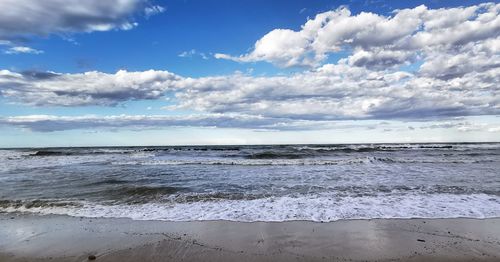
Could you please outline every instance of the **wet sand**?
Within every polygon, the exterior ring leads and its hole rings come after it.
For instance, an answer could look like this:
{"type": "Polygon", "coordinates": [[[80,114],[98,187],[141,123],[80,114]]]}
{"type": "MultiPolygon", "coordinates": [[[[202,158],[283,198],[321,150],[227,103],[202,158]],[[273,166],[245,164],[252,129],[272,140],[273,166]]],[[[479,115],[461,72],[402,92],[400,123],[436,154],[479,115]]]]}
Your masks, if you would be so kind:
{"type": "Polygon", "coordinates": [[[299,221],[289,222],[259,222],[247,223],[223,221],[189,222],[138,221],[128,219],[82,218],[63,216],[47,216],[0,214],[0,261],[87,261],[90,256],[95,256],[96,261],[259,261],[500,261],[500,219],[394,219],[354,220],[323,223],[299,221]]]}

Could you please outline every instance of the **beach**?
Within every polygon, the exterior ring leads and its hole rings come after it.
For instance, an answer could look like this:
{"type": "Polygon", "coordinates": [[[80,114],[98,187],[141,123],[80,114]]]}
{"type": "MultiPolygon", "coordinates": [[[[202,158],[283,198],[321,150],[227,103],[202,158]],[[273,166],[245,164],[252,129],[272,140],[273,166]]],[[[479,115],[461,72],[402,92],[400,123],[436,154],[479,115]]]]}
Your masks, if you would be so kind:
{"type": "Polygon", "coordinates": [[[190,222],[140,221],[123,218],[81,218],[57,215],[1,214],[0,219],[0,261],[84,261],[95,258],[96,261],[498,261],[500,257],[500,219],[468,219],[464,218],[446,219],[395,219],[343,220],[325,223],[303,221],[269,222],[196,221],[190,222]]]}

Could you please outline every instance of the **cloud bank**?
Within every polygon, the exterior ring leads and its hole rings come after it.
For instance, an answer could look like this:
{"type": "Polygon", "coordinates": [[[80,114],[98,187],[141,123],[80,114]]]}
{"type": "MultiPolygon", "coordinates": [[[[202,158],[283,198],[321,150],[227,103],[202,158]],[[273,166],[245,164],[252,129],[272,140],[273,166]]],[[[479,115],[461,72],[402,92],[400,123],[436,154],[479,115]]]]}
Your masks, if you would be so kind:
{"type": "Polygon", "coordinates": [[[202,127],[233,127],[252,128],[265,127],[270,125],[272,121],[261,117],[238,115],[208,114],[210,115],[187,115],[179,116],[157,115],[126,115],[104,116],[86,115],[88,116],[67,116],[37,115],[21,116],[0,118],[0,125],[16,126],[39,132],[48,132],[79,129],[106,128],[120,128],[125,127],[129,128],[133,127],[142,129],[147,128],[176,127],[187,127],[191,126],[202,127]]]}
{"type": "Polygon", "coordinates": [[[174,105],[164,108],[168,110],[186,109],[209,113],[232,113],[279,118],[291,118],[299,120],[400,119],[410,119],[480,115],[494,115],[500,113],[500,68],[492,67],[481,72],[472,71],[451,77],[443,78],[398,71],[393,72],[375,71],[346,64],[327,64],[317,69],[288,76],[256,77],[240,74],[211,77],[192,78],[184,77],[165,71],[128,72],[123,70],[113,74],[98,72],[88,72],[80,74],[63,74],[51,72],[27,72],[17,73],[6,70],[0,71],[0,93],[3,97],[26,104],[40,106],[76,106],[95,105],[108,106],[117,105],[125,101],[163,98],[167,94],[175,96],[174,105]]]}
{"type": "Polygon", "coordinates": [[[419,125],[419,129],[453,129],[460,132],[483,132],[496,133],[500,132],[500,123],[487,123],[475,120],[454,119],[438,122],[405,122],[397,121],[385,122],[370,121],[369,123],[353,121],[308,121],[280,118],[282,119],[238,114],[193,114],[191,115],[106,115],[65,116],[43,115],[32,115],[8,117],[0,117],[0,126],[7,126],[25,129],[35,132],[50,132],[72,130],[96,129],[115,130],[124,128],[130,130],[147,130],[177,127],[231,128],[240,128],[261,131],[297,131],[320,130],[371,130],[378,129],[385,132],[415,130],[412,125],[419,125]]]}

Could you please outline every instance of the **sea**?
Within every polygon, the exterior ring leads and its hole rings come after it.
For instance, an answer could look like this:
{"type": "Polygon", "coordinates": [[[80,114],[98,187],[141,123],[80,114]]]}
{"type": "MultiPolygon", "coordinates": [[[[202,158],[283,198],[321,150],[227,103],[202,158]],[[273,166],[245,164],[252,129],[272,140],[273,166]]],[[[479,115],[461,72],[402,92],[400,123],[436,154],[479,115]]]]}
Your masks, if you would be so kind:
{"type": "Polygon", "coordinates": [[[354,219],[398,218],[481,218],[500,217],[500,143],[426,143],[422,144],[372,144],[193,146],[42,148],[0,149],[0,213],[13,213],[57,214],[81,217],[129,218],[137,220],[194,221],[223,220],[248,222],[259,221],[290,221],[295,220],[323,222],[354,219]]]}

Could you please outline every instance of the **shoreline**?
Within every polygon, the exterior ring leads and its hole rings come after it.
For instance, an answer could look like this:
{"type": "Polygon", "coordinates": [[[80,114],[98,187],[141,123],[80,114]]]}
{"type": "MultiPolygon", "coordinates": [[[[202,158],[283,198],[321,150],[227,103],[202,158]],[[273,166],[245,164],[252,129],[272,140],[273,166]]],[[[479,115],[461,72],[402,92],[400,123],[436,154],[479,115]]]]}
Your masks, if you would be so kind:
{"type": "Polygon", "coordinates": [[[87,261],[89,256],[96,256],[98,261],[236,261],[405,261],[498,261],[500,257],[500,218],[447,218],[425,219],[421,218],[403,219],[382,219],[340,220],[332,222],[293,221],[279,222],[190,221],[182,222],[135,220],[124,218],[83,218],[60,215],[45,215],[0,213],[0,261],[87,261]]]}

